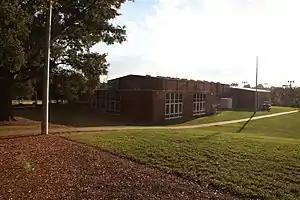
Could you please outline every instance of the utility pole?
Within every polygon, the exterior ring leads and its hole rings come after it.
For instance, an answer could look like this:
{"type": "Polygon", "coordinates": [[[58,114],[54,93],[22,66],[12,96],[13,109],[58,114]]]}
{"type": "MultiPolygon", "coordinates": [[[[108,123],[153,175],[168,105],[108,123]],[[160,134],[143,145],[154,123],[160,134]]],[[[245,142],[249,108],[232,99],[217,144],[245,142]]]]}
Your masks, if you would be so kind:
{"type": "Polygon", "coordinates": [[[291,88],[292,88],[292,84],[294,84],[294,81],[292,80],[290,81],[289,79],[288,83],[290,87],[291,88]]]}
{"type": "Polygon", "coordinates": [[[257,112],[258,106],[258,91],[257,87],[258,83],[258,56],[256,56],[256,85],[255,89],[256,87],[255,92],[255,112],[257,112]]]}
{"type": "Polygon", "coordinates": [[[45,58],[44,67],[43,86],[43,97],[42,102],[43,112],[43,116],[41,130],[42,134],[48,134],[48,130],[49,112],[49,83],[50,55],[50,50],[51,34],[51,30],[52,10],[52,0],[48,0],[49,2],[47,16],[46,32],[45,49],[45,58]]]}

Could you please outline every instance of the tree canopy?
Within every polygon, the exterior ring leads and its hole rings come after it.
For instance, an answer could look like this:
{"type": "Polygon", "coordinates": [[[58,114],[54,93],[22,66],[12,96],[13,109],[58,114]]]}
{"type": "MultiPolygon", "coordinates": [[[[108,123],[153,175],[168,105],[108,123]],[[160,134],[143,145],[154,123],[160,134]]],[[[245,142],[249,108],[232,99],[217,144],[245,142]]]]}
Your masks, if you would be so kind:
{"type": "Polygon", "coordinates": [[[251,88],[250,84],[246,84],[245,83],[244,88],[251,88]]]}
{"type": "Polygon", "coordinates": [[[229,86],[238,87],[240,85],[237,83],[233,83],[229,86]]]}
{"type": "Polygon", "coordinates": [[[298,87],[285,88],[281,87],[273,87],[269,90],[271,90],[271,100],[274,105],[283,106],[300,107],[300,88],[298,87]]]}
{"type": "MultiPolygon", "coordinates": [[[[53,0],[52,34],[51,51],[51,68],[62,66],[67,66],[91,78],[107,72],[106,54],[92,53],[90,51],[91,47],[100,42],[103,42],[109,45],[116,43],[122,43],[126,38],[126,32],[124,26],[113,25],[112,20],[119,15],[118,10],[125,0],[80,0],[76,1],[70,0],[53,0]]],[[[1,34],[5,37],[1,39],[1,45],[5,48],[1,48],[1,52],[2,58],[0,62],[0,66],[8,68],[14,74],[21,77],[21,80],[40,76],[39,71],[43,63],[44,54],[43,50],[45,39],[47,5],[47,1],[41,0],[29,0],[25,1],[13,0],[5,0],[1,6],[1,17],[4,21],[0,28],[1,34]]]]}
{"type": "MultiPolygon", "coordinates": [[[[101,42],[110,45],[117,43],[123,43],[126,39],[126,33],[125,26],[120,26],[113,23],[113,19],[120,15],[118,11],[125,0],[52,0],[53,4],[51,43],[51,55],[50,68],[51,72],[59,72],[66,73],[65,69],[72,74],[72,78],[81,76],[91,88],[95,87],[99,81],[99,76],[103,74],[107,74],[107,69],[109,65],[106,59],[107,54],[91,52],[91,48],[96,44],[101,42]]],[[[3,0],[0,4],[0,31],[1,35],[0,40],[0,67],[10,73],[15,83],[42,78],[42,72],[44,57],[45,36],[48,1],[42,0],[3,0]]]]}

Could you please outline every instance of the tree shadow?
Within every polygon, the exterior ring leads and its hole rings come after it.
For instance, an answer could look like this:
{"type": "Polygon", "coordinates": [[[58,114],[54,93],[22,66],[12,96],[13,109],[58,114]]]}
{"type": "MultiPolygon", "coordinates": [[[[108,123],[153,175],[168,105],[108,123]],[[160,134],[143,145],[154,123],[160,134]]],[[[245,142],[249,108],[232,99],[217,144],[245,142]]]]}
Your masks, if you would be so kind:
{"type": "MultiPolygon", "coordinates": [[[[157,122],[145,123],[128,120],[127,121],[119,115],[115,115],[104,113],[99,110],[94,109],[89,107],[85,105],[76,104],[72,105],[64,104],[50,104],[49,109],[49,123],[53,125],[61,125],[71,127],[89,127],[122,126],[159,126],[164,126],[179,125],[195,119],[200,117],[195,117],[188,119],[180,119],[170,120],[162,122],[157,122]]],[[[30,105],[24,105],[21,107],[15,107],[13,112],[16,117],[19,117],[37,122],[41,122],[42,118],[42,108],[40,105],[36,106],[30,105]]],[[[247,124],[249,121],[238,131],[240,132],[247,124]]],[[[254,113],[251,118],[256,114],[254,113]]]]}
{"type": "MultiPolygon", "coordinates": [[[[94,109],[89,107],[85,105],[81,105],[55,104],[51,104],[49,108],[49,124],[63,125],[73,127],[86,127],[109,126],[160,126],[177,125],[185,123],[192,120],[198,117],[196,117],[189,119],[179,119],[171,120],[163,122],[152,122],[148,123],[138,122],[131,120],[127,120],[123,118],[119,115],[104,113],[99,110],[94,109]]],[[[40,105],[36,107],[31,105],[24,105],[21,107],[15,107],[13,111],[15,116],[31,120],[40,122],[42,119],[42,108],[40,105]]]]}
{"type": "Polygon", "coordinates": [[[239,133],[243,131],[248,124],[256,114],[256,112],[253,112],[253,113],[250,118],[246,121],[240,129],[235,132],[238,133],[239,133]]]}
{"type": "MultiPolygon", "coordinates": [[[[181,118],[177,119],[168,120],[161,122],[152,122],[148,123],[142,122],[130,122],[125,125],[134,126],[168,126],[177,125],[181,125],[188,122],[198,118],[200,117],[191,117],[193,118],[185,119],[179,119],[181,118]]],[[[200,116],[203,117],[205,116],[200,116]]]]}
{"type": "MultiPolygon", "coordinates": [[[[68,126],[73,127],[84,127],[107,126],[120,126],[125,124],[125,122],[120,121],[117,116],[107,116],[103,113],[99,113],[98,111],[91,109],[86,106],[78,105],[56,105],[52,104],[49,108],[49,123],[52,124],[68,126]]],[[[42,106],[33,107],[29,107],[14,108],[13,112],[15,116],[35,121],[42,121],[42,106]]]]}

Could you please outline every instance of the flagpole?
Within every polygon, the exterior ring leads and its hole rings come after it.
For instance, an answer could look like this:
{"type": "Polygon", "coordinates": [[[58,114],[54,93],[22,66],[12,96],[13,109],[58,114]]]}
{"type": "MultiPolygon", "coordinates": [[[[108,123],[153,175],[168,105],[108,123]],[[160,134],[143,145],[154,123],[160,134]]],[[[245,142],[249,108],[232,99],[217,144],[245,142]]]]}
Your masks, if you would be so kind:
{"type": "Polygon", "coordinates": [[[47,15],[46,35],[45,50],[45,60],[44,67],[43,86],[43,97],[42,102],[43,112],[43,116],[41,130],[42,134],[48,135],[49,110],[49,81],[50,61],[50,48],[51,34],[51,30],[52,10],[52,0],[49,0],[49,5],[47,15]]]}

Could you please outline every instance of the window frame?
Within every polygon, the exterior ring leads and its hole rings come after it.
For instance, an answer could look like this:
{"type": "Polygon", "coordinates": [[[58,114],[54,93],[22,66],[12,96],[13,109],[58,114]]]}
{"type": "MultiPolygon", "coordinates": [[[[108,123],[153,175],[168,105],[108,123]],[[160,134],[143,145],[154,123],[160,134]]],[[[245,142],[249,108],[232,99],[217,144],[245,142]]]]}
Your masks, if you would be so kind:
{"type": "Polygon", "coordinates": [[[205,104],[206,106],[206,94],[202,92],[199,92],[194,94],[193,103],[193,116],[198,116],[205,115],[206,111],[205,104]]]}
{"type": "Polygon", "coordinates": [[[121,112],[121,98],[122,97],[118,96],[115,98],[114,98],[110,95],[107,93],[106,92],[104,99],[105,99],[104,102],[104,108],[103,108],[105,112],[113,114],[120,114],[121,112]]]}
{"type": "Polygon", "coordinates": [[[174,92],[169,92],[165,94],[165,120],[178,119],[183,117],[183,99],[182,93],[174,92]]]}

